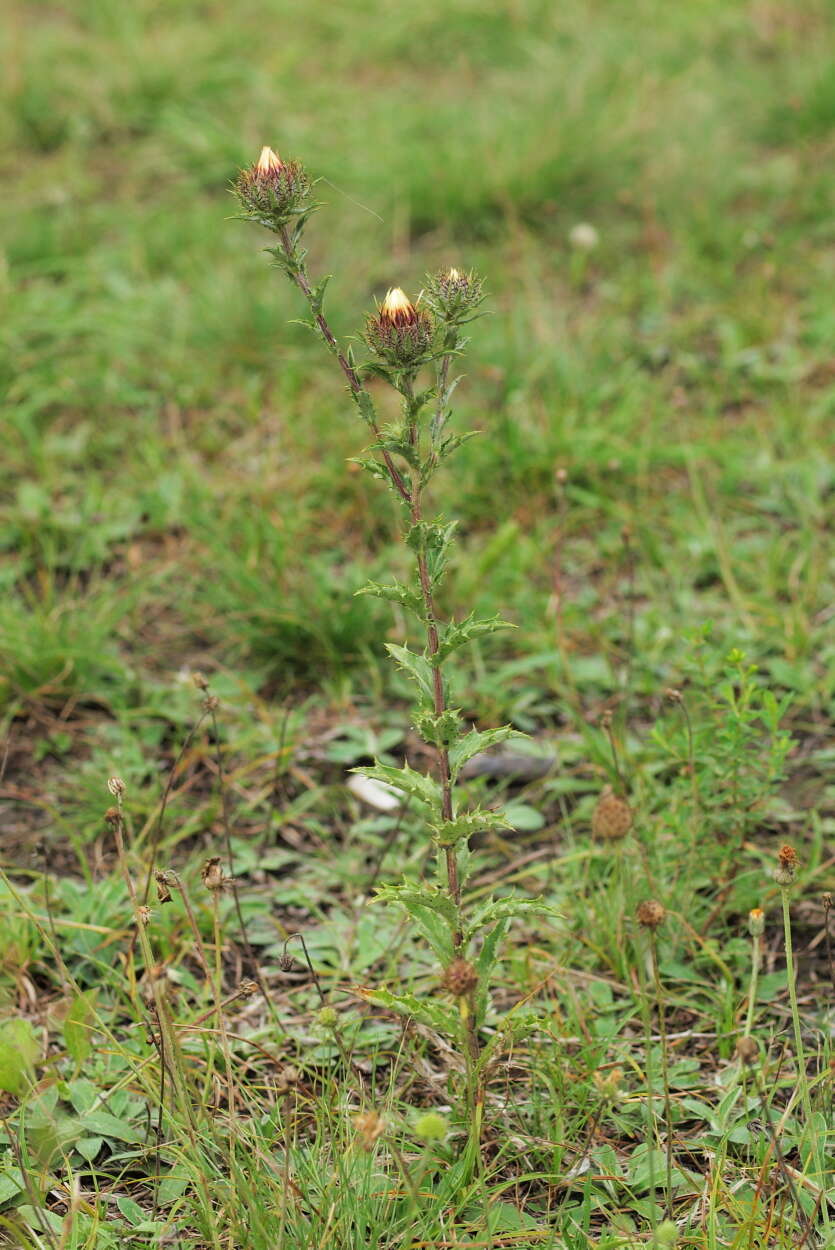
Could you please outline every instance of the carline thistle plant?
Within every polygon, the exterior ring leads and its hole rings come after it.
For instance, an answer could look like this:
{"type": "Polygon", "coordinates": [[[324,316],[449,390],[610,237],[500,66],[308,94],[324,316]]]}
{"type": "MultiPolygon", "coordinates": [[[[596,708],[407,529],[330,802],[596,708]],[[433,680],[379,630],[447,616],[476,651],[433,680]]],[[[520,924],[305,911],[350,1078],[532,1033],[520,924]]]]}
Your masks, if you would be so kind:
{"type": "Polygon", "coordinates": [[[269,229],[278,239],[270,254],[307,302],[311,319],[305,322],[334,357],[373,442],[355,462],[391,488],[403,509],[402,539],[414,557],[414,574],[408,582],[370,583],[360,591],[400,605],[419,622],[426,640],[422,651],[387,643],[389,654],[415,685],[414,727],[437,757],[433,774],[379,764],[356,771],[395,787],[426,819],[427,828],[438,850],[438,883],[406,883],[378,888],[378,897],[403,906],[440,961],[439,997],[427,1000],[382,989],[362,991],[369,1000],[412,1017],[456,1040],[465,1059],[470,1143],[477,1163],[486,1064],[507,1034],[497,1030],[487,1047],[479,1040],[487,1009],[488,982],[511,918],[534,901],[507,899],[487,901],[468,917],[461,897],[467,871],[469,838],[476,832],[508,827],[502,814],[479,806],[465,811],[457,801],[456,786],[462,767],[472,757],[515,734],[509,726],[483,731],[465,727],[459,710],[452,705],[445,665],[451,655],[473,640],[507,626],[499,618],[442,620],[436,609],[436,594],[445,574],[456,526],[444,517],[424,514],[424,492],[438,469],[471,435],[449,432],[451,397],[458,381],[450,372],[468,343],[464,328],[480,315],[484,298],[482,281],[475,273],[453,268],[429,276],[416,303],[398,287],[391,287],[381,305],[367,315],[361,337],[371,356],[360,364],[351,347],[340,347],[323,311],[328,278],[315,282],[310,275],[302,239],[309,217],[320,207],[312,198],[314,183],[300,163],[284,160],[266,146],[255,164],[240,174],[233,188],[244,217],[269,229]],[[382,380],[400,395],[400,419],[390,424],[381,422],[369,383],[382,380]],[[470,969],[466,992],[456,992],[463,967],[470,969]]]}

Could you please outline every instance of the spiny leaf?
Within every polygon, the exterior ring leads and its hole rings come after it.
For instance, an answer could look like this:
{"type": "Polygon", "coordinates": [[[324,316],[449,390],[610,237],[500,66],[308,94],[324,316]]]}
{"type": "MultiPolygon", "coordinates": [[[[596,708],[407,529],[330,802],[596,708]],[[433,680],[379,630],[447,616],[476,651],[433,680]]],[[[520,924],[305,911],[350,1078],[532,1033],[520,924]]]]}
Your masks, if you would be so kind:
{"type": "Polygon", "coordinates": [[[475,756],[502,742],[515,738],[522,739],[527,737],[509,726],[504,726],[485,731],[472,730],[458,740],[451,748],[449,754],[451,771],[455,779],[464,764],[475,756]]]}
{"type": "Polygon", "coordinates": [[[447,1038],[457,1036],[460,1030],[458,1017],[454,1010],[441,1002],[428,999],[420,999],[410,993],[400,993],[396,994],[384,989],[372,989],[365,987],[354,987],[354,992],[366,1001],[411,1018],[447,1038]]]}
{"type": "Polygon", "coordinates": [[[366,777],[384,782],[412,798],[427,804],[434,810],[440,808],[441,796],[440,787],[431,777],[411,769],[406,763],[402,768],[378,764],[370,767],[360,767],[350,770],[366,777]]]}
{"type": "Polygon", "coordinates": [[[478,620],[472,614],[458,622],[450,622],[447,626],[436,654],[431,657],[431,662],[437,666],[452,652],[476,639],[504,629],[515,628],[508,622],[503,621],[498,617],[478,620]]]}
{"type": "Polygon", "coordinates": [[[491,830],[502,830],[510,827],[503,813],[477,807],[470,811],[458,814],[450,821],[439,822],[431,826],[437,843],[441,846],[452,846],[476,833],[491,830]]]}
{"type": "Polygon", "coordinates": [[[400,604],[422,618],[423,608],[423,603],[419,592],[399,582],[395,582],[391,584],[381,584],[370,580],[368,583],[356,591],[355,595],[369,595],[400,604]]]}
{"type": "Polygon", "coordinates": [[[386,648],[401,670],[407,673],[416,683],[420,691],[430,706],[434,706],[434,678],[432,666],[425,656],[411,651],[408,647],[397,644],[386,643],[386,648]]]}

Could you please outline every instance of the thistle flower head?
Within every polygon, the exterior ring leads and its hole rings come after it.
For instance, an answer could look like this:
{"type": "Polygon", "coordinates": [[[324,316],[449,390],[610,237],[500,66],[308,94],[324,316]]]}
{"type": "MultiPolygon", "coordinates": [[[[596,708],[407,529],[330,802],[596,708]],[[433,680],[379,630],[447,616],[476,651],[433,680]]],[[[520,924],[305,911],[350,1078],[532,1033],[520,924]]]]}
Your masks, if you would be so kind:
{"type": "Polygon", "coordinates": [[[311,187],[311,180],[301,164],[295,161],[284,161],[270,146],[263,146],[257,162],[239,174],[233,189],[245,214],[271,230],[279,231],[308,206],[307,202],[311,187]]]}
{"type": "Polygon", "coordinates": [[[413,304],[400,287],[390,288],[377,312],[368,317],[365,329],[365,338],[370,348],[380,359],[396,368],[416,368],[427,355],[431,346],[433,333],[432,319],[427,313],[413,304]]]}
{"type": "Polygon", "coordinates": [[[461,324],[472,319],[478,307],[483,301],[483,280],[472,271],[463,271],[455,267],[451,267],[427,276],[425,293],[427,302],[440,322],[453,326],[461,324]]]}

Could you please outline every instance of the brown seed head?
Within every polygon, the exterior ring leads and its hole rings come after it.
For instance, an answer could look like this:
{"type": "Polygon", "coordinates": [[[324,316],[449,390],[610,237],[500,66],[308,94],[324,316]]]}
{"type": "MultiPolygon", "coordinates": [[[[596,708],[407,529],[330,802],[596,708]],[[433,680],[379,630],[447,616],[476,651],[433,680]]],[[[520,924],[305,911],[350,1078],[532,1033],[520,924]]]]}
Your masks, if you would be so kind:
{"type": "Polygon", "coordinates": [[[742,1036],[737,1040],[736,1047],[736,1053],[741,1062],[746,1065],[751,1065],[755,1063],[759,1056],[759,1050],[756,1042],[751,1036],[742,1036]]]}
{"type": "Polygon", "coordinates": [[[632,826],[633,821],[631,808],[626,799],[616,794],[611,786],[606,786],[599,797],[592,814],[592,831],[594,836],[606,840],[620,840],[628,834],[632,826]]]}
{"type": "Polygon", "coordinates": [[[121,822],[122,816],[119,808],[111,805],[105,812],[104,817],[105,821],[109,826],[114,827],[116,826],[121,822]]]}
{"type": "Polygon", "coordinates": [[[246,979],[241,981],[238,987],[238,993],[241,998],[251,998],[260,990],[257,982],[251,979],[246,979]]]}
{"type": "Polygon", "coordinates": [[[666,911],[661,903],[653,899],[649,899],[641,902],[637,909],[636,918],[642,926],[651,930],[657,929],[665,919],[666,911]]]}
{"type": "Polygon", "coordinates": [[[374,1109],[356,1114],[353,1118],[353,1122],[363,1149],[370,1152],[385,1129],[385,1120],[374,1109]]]}
{"type": "Polygon", "coordinates": [[[209,688],[209,682],[205,675],[200,671],[194,671],[192,674],[192,681],[196,688],[204,691],[209,688]]]}
{"type": "Polygon", "coordinates": [[[285,952],[279,957],[278,963],[281,970],[285,972],[289,972],[293,969],[295,962],[293,956],[285,952]]]}
{"type": "Polygon", "coordinates": [[[441,984],[443,989],[455,997],[462,997],[470,993],[478,983],[478,974],[473,965],[465,959],[460,958],[455,960],[446,968],[441,984]]]}
{"type": "Polygon", "coordinates": [[[145,905],[140,905],[138,908],[138,918],[141,925],[145,928],[150,923],[151,915],[151,910],[149,906],[145,905]]]}
{"type": "Polygon", "coordinates": [[[108,779],[107,784],[108,791],[120,802],[124,797],[126,793],[126,787],[124,781],[119,777],[115,776],[108,779]]]}
{"type": "Polygon", "coordinates": [[[215,856],[208,859],[204,864],[201,871],[201,876],[204,886],[211,891],[218,891],[222,889],[224,884],[224,876],[220,857],[215,856]]]}
{"type": "Polygon", "coordinates": [[[795,879],[799,862],[797,853],[794,847],[788,844],[783,844],[778,851],[778,866],[774,873],[774,877],[777,883],[782,886],[789,886],[795,879]]]}

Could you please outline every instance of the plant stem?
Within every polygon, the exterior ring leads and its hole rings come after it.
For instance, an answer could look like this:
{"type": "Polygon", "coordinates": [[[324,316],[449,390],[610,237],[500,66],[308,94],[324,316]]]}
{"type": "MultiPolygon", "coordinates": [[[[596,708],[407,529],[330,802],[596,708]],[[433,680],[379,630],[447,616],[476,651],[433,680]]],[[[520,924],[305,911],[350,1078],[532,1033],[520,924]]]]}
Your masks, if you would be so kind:
{"type": "MultiPolygon", "coordinates": [[[[313,296],[308,277],[303,263],[297,255],[290,233],[285,225],[279,233],[285,254],[290,265],[288,272],[305,297],[311,309],[311,313],[329,349],[336,358],[352,392],[356,396],[363,392],[367,393],[357,373],[341,350],[333,333],[323,313],[315,308],[313,296]]],[[[401,475],[394,464],[389,453],[385,448],[381,448],[383,459],[393,484],[405,503],[410,504],[409,491],[401,475]]],[[[369,422],[376,439],[380,441],[380,429],[373,416],[369,416],[369,422]]]]}
{"type": "Polygon", "coordinates": [[[661,1045],[662,1076],[664,1092],[664,1104],[666,1135],[666,1214],[669,1219],[672,1215],[672,1171],[673,1149],[672,1114],[669,1078],[668,1047],[663,989],[660,974],[655,933],[651,931],[650,940],[653,977],[656,997],[661,1045]]]}
{"type": "MultiPolygon", "coordinates": [[[[793,953],[790,914],[790,888],[786,885],[780,886],[783,920],[788,988],[792,1017],[796,1055],[797,1079],[799,1083],[801,1104],[806,1122],[806,1127],[810,1137],[809,1153],[823,1179],[823,1169],[815,1136],[807,1069],[801,1031],[799,1008],[797,997],[793,953]]],[[[828,1202],[823,1207],[826,1226],[829,1227],[828,1202]]]]}
{"type": "Polygon", "coordinates": [[[749,998],[744,1033],[746,1037],[751,1035],[753,1024],[753,1019],[761,960],[761,938],[757,936],[752,936],[752,962],[749,987],[749,998]]]}

